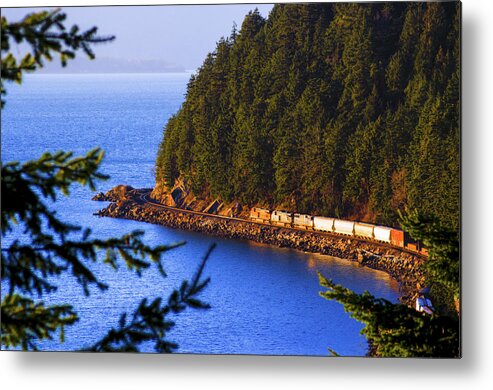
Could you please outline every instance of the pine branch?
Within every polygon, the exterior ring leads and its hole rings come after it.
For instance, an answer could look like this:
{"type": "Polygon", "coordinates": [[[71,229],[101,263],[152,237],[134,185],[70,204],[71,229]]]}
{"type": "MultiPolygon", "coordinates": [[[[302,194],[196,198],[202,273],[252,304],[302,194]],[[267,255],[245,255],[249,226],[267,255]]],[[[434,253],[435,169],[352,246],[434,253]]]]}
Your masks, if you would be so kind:
{"type": "Polygon", "coordinates": [[[365,325],[361,332],[370,340],[375,347],[377,356],[388,357],[459,357],[459,323],[457,319],[438,315],[427,315],[401,304],[394,304],[384,299],[378,299],[367,292],[360,295],[332,282],[319,273],[320,284],[328,290],[320,293],[323,298],[340,302],[351,316],[365,325]]]}
{"type": "Polygon", "coordinates": [[[424,264],[427,278],[429,283],[439,283],[450,289],[455,297],[459,297],[460,283],[460,256],[459,233],[451,228],[440,223],[436,218],[421,214],[416,210],[409,211],[404,215],[400,212],[400,217],[402,226],[413,238],[422,242],[429,252],[428,260],[424,264]]]}
{"type": "MultiPolygon", "coordinates": [[[[54,212],[42,201],[46,199],[55,201],[60,193],[68,195],[73,184],[78,183],[94,189],[95,181],[107,179],[98,170],[104,154],[97,148],[83,157],[72,157],[72,153],[58,152],[54,154],[46,153],[39,159],[21,164],[14,162],[2,165],[2,236],[15,229],[19,221],[23,224],[19,227],[29,238],[29,242],[14,241],[2,249],[1,276],[9,291],[8,296],[13,298],[2,303],[2,309],[7,321],[2,329],[6,345],[36,349],[36,339],[49,338],[56,331],[73,323],[75,313],[70,307],[48,308],[27,298],[21,297],[17,293],[40,296],[56,291],[57,287],[53,278],[65,274],[72,276],[82,288],[85,294],[89,296],[91,285],[103,291],[109,287],[96,277],[90,266],[91,263],[101,262],[117,269],[121,259],[129,270],[141,276],[143,271],[155,264],[162,277],[166,275],[161,259],[163,253],[184,244],[149,246],[142,241],[143,231],[135,231],[118,238],[100,239],[91,237],[92,231],[59,220],[54,212]],[[81,240],[75,237],[75,233],[81,233],[81,240]],[[44,320],[47,328],[41,328],[44,320]],[[15,317],[18,312],[23,315],[15,317]]],[[[187,307],[204,308],[209,307],[195,297],[208,285],[209,279],[202,280],[202,272],[213,247],[211,247],[190,284],[183,282],[181,288],[173,293],[166,306],[155,300],[149,305],[145,299],[134,314],[134,322],[124,330],[125,349],[130,351],[145,340],[156,339],[156,351],[171,351],[175,346],[163,341],[163,335],[173,324],[165,321],[164,317],[168,312],[179,313],[187,307]]],[[[110,332],[111,339],[115,334],[110,332]]],[[[110,349],[109,343],[105,348],[110,349]]]]}
{"type": "Polygon", "coordinates": [[[42,303],[36,303],[29,298],[14,294],[7,294],[2,301],[1,308],[1,343],[3,347],[10,348],[20,347],[24,350],[37,350],[37,341],[47,339],[52,340],[55,333],[59,332],[60,336],[60,341],[64,342],[64,327],[73,324],[78,321],[78,316],[70,305],[51,306],[47,307],[42,303]]]}
{"type": "MultiPolygon", "coordinates": [[[[2,95],[6,94],[3,84],[4,81],[14,81],[20,84],[24,73],[31,72],[43,67],[45,60],[52,61],[54,56],[58,56],[62,66],[66,66],[68,61],[74,59],[78,51],[83,51],[91,61],[95,56],[92,46],[113,41],[115,36],[97,36],[97,27],[93,27],[80,33],[78,25],[73,25],[68,31],[64,24],[66,16],[59,8],[50,12],[46,11],[29,14],[21,22],[9,23],[5,17],[1,17],[1,51],[2,55],[1,66],[1,83],[0,90],[2,95]],[[10,51],[11,41],[16,44],[26,43],[30,48],[30,52],[25,54],[19,63],[10,51]]],[[[4,106],[5,101],[1,99],[1,107],[4,106]]]]}
{"type": "Polygon", "coordinates": [[[127,323],[127,313],[122,313],[117,327],[112,329],[100,340],[84,351],[111,352],[138,351],[140,346],[150,342],[154,342],[154,351],[158,353],[170,353],[177,349],[177,344],[166,340],[167,333],[174,327],[175,323],[167,318],[171,313],[178,314],[182,312],[188,307],[198,309],[206,309],[210,306],[196,298],[210,282],[209,278],[202,280],[201,276],[205,266],[216,244],[212,244],[200,264],[191,282],[184,281],[179,289],[171,293],[165,305],[160,297],[148,303],[147,299],[143,299],[133,314],[131,320],[127,323]]]}

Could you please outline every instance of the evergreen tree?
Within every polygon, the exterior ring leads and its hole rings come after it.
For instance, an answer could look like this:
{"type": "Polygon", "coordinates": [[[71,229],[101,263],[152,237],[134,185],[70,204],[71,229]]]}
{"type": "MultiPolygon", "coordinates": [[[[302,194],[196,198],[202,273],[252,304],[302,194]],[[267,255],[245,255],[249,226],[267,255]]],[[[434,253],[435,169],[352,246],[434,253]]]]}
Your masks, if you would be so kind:
{"type": "MultiPolygon", "coordinates": [[[[2,209],[1,225],[2,245],[1,262],[2,300],[1,305],[1,347],[9,349],[38,350],[40,341],[58,336],[64,342],[64,328],[78,322],[79,316],[71,304],[47,305],[42,299],[57,290],[59,278],[64,275],[75,279],[86,296],[95,290],[106,290],[109,286],[98,278],[93,268],[93,263],[101,263],[116,269],[123,265],[139,276],[147,269],[156,266],[162,277],[166,276],[161,260],[162,254],[177,246],[162,245],[154,247],[147,246],[142,239],[143,232],[135,231],[118,238],[104,240],[93,237],[91,230],[63,222],[49,206],[62,195],[68,195],[74,184],[80,184],[94,190],[96,182],[107,179],[99,170],[104,153],[99,149],[94,149],[85,156],[75,157],[69,152],[45,153],[39,159],[23,163],[15,162],[2,163],[1,173],[2,209]],[[6,234],[19,231],[26,239],[6,240],[6,234]]],[[[96,27],[81,33],[76,25],[67,31],[64,25],[65,15],[58,10],[53,12],[41,12],[28,15],[19,23],[10,23],[2,16],[2,81],[22,81],[22,74],[27,71],[33,71],[43,66],[43,59],[51,60],[54,55],[58,55],[63,65],[81,49],[93,59],[92,44],[110,41],[113,37],[98,37],[96,27]],[[11,51],[12,40],[15,44],[27,41],[32,50],[18,64],[11,51]]],[[[122,314],[118,322],[102,338],[87,346],[88,351],[138,351],[151,342],[155,352],[173,352],[178,346],[167,339],[167,333],[175,324],[169,318],[171,314],[177,314],[188,308],[206,308],[209,306],[197,299],[210,280],[201,277],[212,247],[199,265],[198,271],[190,282],[186,281],[165,300],[157,298],[150,301],[144,297],[134,311],[122,314]]],[[[166,139],[162,145],[158,177],[169,180],[176,175],[176,167],[170,164],[170,140],[166,139]]]]}
{"type": "Polygon", "coordinates": [[[442,3],[308,4],[276,4],[266,20],[255,10],[246,16],[239,32],[234,31],[231,39],[220,40],[215,52],[208,56],[191,83],[184,106],[168,124],[164,139],[171,147],[161,146],[156,170],[159,175],[165,166],[175,180],[179,176],[190,178],[195,195],[241,201],[248,205],[260,204],[310,213],[318,213],[398,226],[398,211],[410,206],[438,216],[442,222],[459,229],[459,153],[460,3],[442,3]]]}
{"type": "MultiPolygon", "coordinates": [[[[373,352],[376,356],[385,357],[444,357],[449,358],[460,357],[460,332],[458,310],[446,310],[443,305],[435,305],[436,311],[432,316],[400,304],[394,304],[384,299],[378,299],[367,292],[360,295],[332,282],[319,273],[320,284],[328,289],[320,294],[323,298],[340,302],[351,316],[364,324],[362,332],[372,344],[373,352]]],[[[403,228],[410,233],[412,237],[425,243],[431,255],[425,265],[429,282],[449,290],[453,299],[458,300],[459,288],[459,241],[457,233],[448,227],[444,227],[434,218],[428,217],[413,211],[402,218],[403,228]]]]}

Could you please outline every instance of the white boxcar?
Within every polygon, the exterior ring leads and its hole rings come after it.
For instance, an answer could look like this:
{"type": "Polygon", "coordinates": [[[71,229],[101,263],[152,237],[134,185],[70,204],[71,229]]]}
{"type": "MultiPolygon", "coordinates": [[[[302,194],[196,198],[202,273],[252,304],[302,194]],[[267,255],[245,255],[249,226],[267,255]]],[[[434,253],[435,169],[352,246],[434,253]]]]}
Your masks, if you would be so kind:
{"type": "Polygon", "coordinates": [[[271,219],[272,223],[285,226],[286,225],[291,225],[292,221],[292,213],[287,212],[283,211],[274,210],[271,215],[271,219]]]}
{"type": "Polygon", "coordinates": [[[389,243],[391,242],[391,228],[380,226],[375,226],[374,229],[374,238],[377,240],[389,243]]]}
{"type": "Polygon", "coordinates": [[[295,213],[294,216],[293,220],[293,224],[297,227],[306,228],[304,229],[313,228],[313,216],[309,215],[295,213]]]}
{"type": "Polygon", "coordinates": [[[349,235],[353,235],[354,231],[354,223],[353,221],[349,221],[337,219],[335,219],[334,222],[334,232],[336,233],[349,235]]]}
{"type": "Polygon", "coordinates": [[[354,227],[355,235],[358,236],[368,238],[373,238],[373,235],[374,225],[358,222],[356,222],[354,227]]]}
{"type": "Polygon", "coordinates": [[[314,229],[322,231],[331,232],[333,232],[334,218],[330,218],[324,217],[315,216],[314,219],[314,229]]]}

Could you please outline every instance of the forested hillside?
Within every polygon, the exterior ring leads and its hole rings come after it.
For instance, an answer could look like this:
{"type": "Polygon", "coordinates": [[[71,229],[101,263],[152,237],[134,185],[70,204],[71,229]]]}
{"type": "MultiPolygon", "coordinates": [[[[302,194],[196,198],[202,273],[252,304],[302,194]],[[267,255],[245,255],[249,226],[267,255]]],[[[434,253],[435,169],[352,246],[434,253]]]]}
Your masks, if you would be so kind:
{"type": "Polygon", "coordinates": [[[442,221],[459,229],[460,113],[460,6],[457,2],[435,3],[293,4],[275,6],[266,20],[255,10],[246,16],[239,32],[234,27],[230,37],[220,39],[214,52],[209,54],[198,71],[190,80],[185,101],[180,110],[166,125],[156,164],[157,184],[171,186],[178,177],[186,179],[197,196],[282,208],[300,212],[357,219],[396,226],[397,211],[407,206],[435,215],[442,221]]]}

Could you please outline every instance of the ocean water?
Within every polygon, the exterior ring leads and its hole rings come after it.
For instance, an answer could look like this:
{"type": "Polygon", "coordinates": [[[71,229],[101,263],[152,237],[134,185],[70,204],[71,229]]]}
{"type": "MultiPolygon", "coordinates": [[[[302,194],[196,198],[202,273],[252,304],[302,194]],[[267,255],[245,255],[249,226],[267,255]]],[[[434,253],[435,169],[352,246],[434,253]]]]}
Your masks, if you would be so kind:
{"type": "MultiPolygon", "coordinates": [[[[62,219],[92,228],[95,235],[102,238],[117,236],[136,229],[145,230],[145,241],[153,245],[186,241],[186,245],[168,252],[164,262],[168,277],[163,279],[156,270],[148,270],[140,279],[122,267],[116,272],[100,264],[93,265],[96,274],[111,286],[105,293],[92,288],[89,299],[84,296],[80,287],[69,276],[58,280],[58,292],[41,298],[48,304],[70,303],[78,310],[81,320],[66,330],[66,340],[63,344],[57,339],[40,343],[41,350],[73,351],[91,345],[112,326],[116,326],[121,312],[130,311],[145,297],[167,296],[172,289],[191,277],[210,244],[214,242],[218,244],[206,267],[205,273],[212,281],[200,298],[212,305],[210,310],[188,310],[175,318],[177,325],[168,335],[168,339],[178,344],[180,353],[296,355],[328,355],[328,346],[342,355],[360,356],[366,354],[367,342],[360,332],[362,325],[350,317],[337,302],[329,302],[320,297],[317,271],[358,292],[368,291],[377,296],[396,302],[398,298],[398,284],[385,274],[336,258],[269,246],[242,240],[230,240],[133,221],[94,217],[93,213],[106,204],[91,201],[92,193],[85,188],[75,187],[69,197],[59,199],[53,206],[62,219]]],[[[178,110],[183,101],[190,73],[173,74],[69,75],[28,75],[21,86],[7,85],[7,104],[1,114],[2,162],[35,159],[45,151],[70,150],[79,155],[98,145],[106,151],[102,171],[111,176],[110,180],[99,184],[98,190],[105,191],[118,184],[127,184],[136,187],[153,187],[154,181],[153,166],[163,129],[168,118],[178,110]]],[[[20,232],[14,232],[4,239],[3,244],[18,236],[20,232]]]]}

